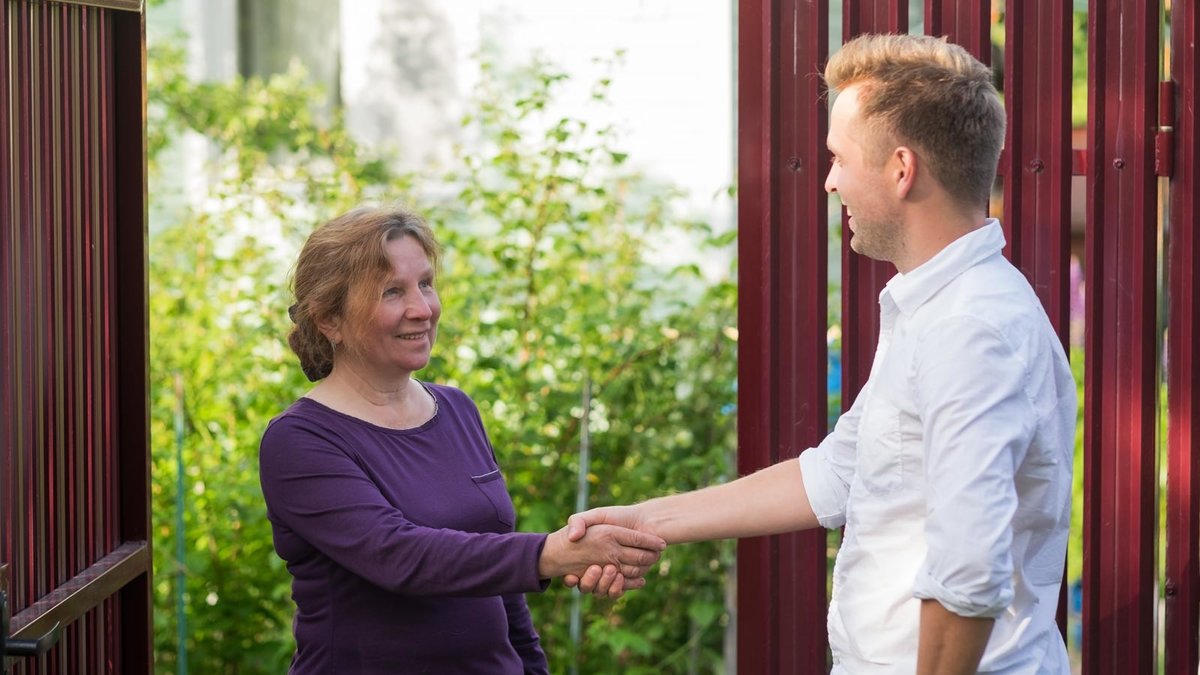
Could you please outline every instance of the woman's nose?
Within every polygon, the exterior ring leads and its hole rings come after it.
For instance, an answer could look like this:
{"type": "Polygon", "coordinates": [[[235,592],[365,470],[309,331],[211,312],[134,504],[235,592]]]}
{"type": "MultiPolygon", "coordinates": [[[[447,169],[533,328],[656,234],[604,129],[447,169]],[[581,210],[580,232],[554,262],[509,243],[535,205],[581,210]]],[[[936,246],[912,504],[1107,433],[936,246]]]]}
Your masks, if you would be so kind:
{"type": "Polygon", "coordinates": [[[405,313],[407,318],[421,320],[428,319],[432,313],[431,303],[425,298],[423,294],[417,294],[415,298],[409,302],[405,313]]]}

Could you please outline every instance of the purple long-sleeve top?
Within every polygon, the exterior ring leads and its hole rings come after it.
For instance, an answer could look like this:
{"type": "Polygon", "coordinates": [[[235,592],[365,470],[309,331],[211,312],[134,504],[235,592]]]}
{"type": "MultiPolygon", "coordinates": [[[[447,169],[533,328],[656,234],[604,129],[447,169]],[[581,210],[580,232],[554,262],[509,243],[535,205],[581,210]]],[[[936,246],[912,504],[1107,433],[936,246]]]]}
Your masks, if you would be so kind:
{"type": "Polygon", "coordinates": [[[403,430],[385,429],[303,397],[269,424],[260,446],[260,476],[277,551],[292,575],[297,649],[290,671],[293,675],[320,673],[545,673],[549,670],[522,593],[545,590],[536,568],[546,535],[514,532],[515,512],[476,406],[463,392],[448,386],[425,385],[438,403],[434,417],[419,427],[403,430]]]}

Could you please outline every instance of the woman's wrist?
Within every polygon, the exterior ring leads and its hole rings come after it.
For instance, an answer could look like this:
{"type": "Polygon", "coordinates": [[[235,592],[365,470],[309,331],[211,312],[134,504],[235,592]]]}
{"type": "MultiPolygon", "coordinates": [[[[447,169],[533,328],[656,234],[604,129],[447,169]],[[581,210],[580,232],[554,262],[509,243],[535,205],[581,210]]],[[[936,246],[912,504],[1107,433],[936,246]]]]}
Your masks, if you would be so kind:
{"type": "Polygon", "coordinates": [[[559,531],[547,535],[537,562],[537,574],[540,579],[550,579],[562,575],[563,571],[560,568],[559,552],[561,551],[563,533],[559,531]]]}

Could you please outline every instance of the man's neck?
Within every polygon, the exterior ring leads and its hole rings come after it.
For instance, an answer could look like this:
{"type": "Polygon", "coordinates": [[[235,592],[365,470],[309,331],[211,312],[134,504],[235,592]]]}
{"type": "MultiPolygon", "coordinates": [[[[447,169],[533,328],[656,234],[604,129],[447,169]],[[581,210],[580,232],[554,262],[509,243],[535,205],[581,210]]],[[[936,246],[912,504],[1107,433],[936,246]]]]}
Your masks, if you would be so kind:
{"type": "Polygon", "coordinates": [[[900,273],[907,273],[927,262],[956,240],[965,235],[982,227],[987,221],[986,212],[981,209],[967,211],[962,209],[930,204],[928,208],[914,208],[909,210],[905,230],[905,242],[904,253],[899,259],[892,261],[900,273]]]}

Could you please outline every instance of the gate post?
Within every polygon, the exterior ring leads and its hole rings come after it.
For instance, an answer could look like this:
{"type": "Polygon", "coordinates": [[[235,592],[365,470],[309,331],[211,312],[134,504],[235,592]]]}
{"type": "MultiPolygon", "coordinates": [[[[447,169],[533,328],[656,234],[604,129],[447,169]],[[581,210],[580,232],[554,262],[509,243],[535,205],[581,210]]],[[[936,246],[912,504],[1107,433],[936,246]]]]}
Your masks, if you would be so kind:
{"type": "MultiPolygon", "coordinates": [[[[822,188],[829,156],[825,146],[827,115],[820,73],[828,53],[828,0],[739,0],[738,190],[739,264],[738,471],[744,475],[796,455],[819,442],[826,432],[827,198],[822,188]]],[[[738,671],[745,674],[826,672],[826,536],[822,531],[740,540],[738,547],[738,671]]]]}

